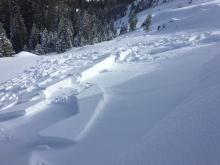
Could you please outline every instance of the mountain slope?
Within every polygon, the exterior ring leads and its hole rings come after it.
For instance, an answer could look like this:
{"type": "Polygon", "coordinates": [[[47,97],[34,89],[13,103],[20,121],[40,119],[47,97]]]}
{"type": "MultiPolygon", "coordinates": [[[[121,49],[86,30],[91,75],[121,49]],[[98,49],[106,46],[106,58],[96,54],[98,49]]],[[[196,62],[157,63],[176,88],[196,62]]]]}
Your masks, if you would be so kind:
{"type": "Polygon", "coordinates": [[[220,103],[219,98],[219,65],[220,37],[218,13],[220,9],[220,0],[206,1],[193,1],[192,6],[185,1],[176,1],[178,0],[142,12],[138,14],[139,21],[137,30],[118,37],[114,40],[80,48],[76,48],[59,55],[52,54],[44,57],[28,56],[34,62],[38,60],[37,64],[28,69],[29,65],[24,67],[27,71],[18,70],[19,75],[11,80],[11,73],[16,73],[9,68],[7,74],[2,71],[9,80],[3,80],[0,86],[0,163],[8,165],[40,165],[44,164],[51,165],[71,164],[86,165],[90,164],[103,165],[143,165],[147,164],[158,165],[164,164],[205,165],[219,164],[219,129],[220,121],[218,120],[220,103]],[[153,23],[149,32],[145,32],[139,27],[150,12],[153,16],[153,23]],[[156,26],[166,24],[165,28],[158,31],[156,26]],[[172,7],[179,3],[183,3],[180,8],[172,7]],[[206,18],[206,21],[197,21],[202,18],[206,18]]]}

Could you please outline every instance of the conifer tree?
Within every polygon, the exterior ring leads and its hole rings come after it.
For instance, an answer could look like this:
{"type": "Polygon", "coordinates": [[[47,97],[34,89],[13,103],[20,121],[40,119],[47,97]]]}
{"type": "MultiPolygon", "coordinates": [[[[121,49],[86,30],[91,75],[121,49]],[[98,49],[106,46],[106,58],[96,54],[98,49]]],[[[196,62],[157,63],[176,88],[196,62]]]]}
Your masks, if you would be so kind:
{"type": "Polygon", "coordinates": [[[10,13],[9,4],[9,0],[0,0],[0,20],[2,24],[3,25],[5,30],[7,34],[7,36],[9,36],[10,30],[10,13]]]}
{"type": "MultiPolygon", "coordinates": [[[[58,50],[61,52],[73,46],[80,46],[88,44],[92,44],[106,40],[112,39],[116,34],[114,27],[114,20],[121,17],[126,14],[128,4],[129,4],[134,0],[122,0],[124,1],[113,0],[71,0],[0,0],[0,19],[3,24],[6,31],[6,38],[9,38],[16,52],[27,50],[32,51],[37,49],[39,53],[45,53],[58,50]]],[[[125,27],[122,33],[127,32],[127,27],[125,27]]],[[[140,0],[148,2],[150,0],[140,0]]],[[[136,7],[136,3],[134,3],[134,7],[136,7]]],[[[132,12],[136,11],[133,8],[132,12]]]]}
{"type": "Polygon", "coordinates": [[[152,16],[153,15],[149,14],[146,19],[142,25],[142,26],[145,31],[149,31],[150,29],[150,27],[152,23],[152,16]]]}
{"type": "Polygon", "coordinates": [[[56,48],[58,53],[64,52],[65,50],[70,48],[73,47],[74,32],[72,24],[68,19],[63,16],[62,16],[60,20],[58,28],[57,39],[56,48]]]}
{"type": "Polygon", "coordinates": [[[22,17],[20,13],[20,10],[18,5],[15,0],[11,0],[10,9],[11,13],[10,18],[10,39],[16,52],[23,50],[26,40],[26,29],[23,18],[22,17]]]}
{"type": "Polygon", "coordinates": [[[108,40],[110,40],[116,37],[117,33],[117,31],[114,25],[114,21],[112,19],[108,26],[108,40]]]}
{"type": "Polygon", "coordinates": [[[92,15],[91,19],[92,19],[91,23],[92,21],[91,31],[90,36],[91,34],[90,40],[90,44],[93,44],[99,42],[100,35],[97,33],[101,32],[99,31],[100,29],[100,25],[98,24],[100,24],[95,15],[92,15]]]}
{"type": "Polygon", "coordinates": [[[3,28],[2,24],[0,22],[0,57],[2,57],[7,56],[5,57],[11,56],[15,53],[13,49],[12,45],[10,41],[6,36],[6,33],[4,29],[3,28]]]}
{"type": "Polygon", "coordinates": [[[45,28],[41,34],[41,40],[40,40],[42,51],[43,49],[43,53],[49,53],[49,34],[47,29],[45,28]]]}
{"type": "Polygon", "coordinates": [[[136,13],[136,7],[137,7],[134,1],[133,1],[131,5],[130,10],[129,17],[135,13],[136,13]]]}
{"type": "Polygon", "coordinates": [[[38,28],[37,28],[35,23],[33,23],[31,31],[30,36],[28,43],[28,46],[32,51],[39,42],[40,40],[40,32],[38,28]]]}
{"type": "Polygon", "coordinates": [[[136,28],[138,20],[137,15],[136,13],[132,13],[134,14],[130,15],[129,19],[130,31],[134,31],[136,28]]]}
{"type": "Polygon", "coordinates": [[[55,52],[56,50],[56,46],[57,36],[57,32],[56,31],[52,32],[50,30],[48,38],[48,51],[51,52],[55,52]]]}

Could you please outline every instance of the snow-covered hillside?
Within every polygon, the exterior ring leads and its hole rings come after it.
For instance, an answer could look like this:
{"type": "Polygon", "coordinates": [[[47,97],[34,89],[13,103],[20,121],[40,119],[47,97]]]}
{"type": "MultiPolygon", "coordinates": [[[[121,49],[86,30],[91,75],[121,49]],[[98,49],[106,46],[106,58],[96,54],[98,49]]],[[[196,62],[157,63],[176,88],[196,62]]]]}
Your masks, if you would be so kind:
{"type": "MultiPolygon", "coordinates": [[[[53,54],[46,56],[36,56],[29,53],[23,52],[15,57],[0,59],[0,164],[7,165],[90,165],[199,165],[215,165],[220,163],[219,155],[220,151],[219,111],[220,103],[220,79],[219,75],[220,69],[220,0],[195,0],[189,5],[187,0],[174,0],[173,2],[162,4],[156,7],[142,12],[138,14],[138,30],[122,35],[111,41],[79,48],[75,48],[59,55],[53,54]],[[153,15],[153,23],[149,32],[144,32],[140,27],[149,13],[153,15]],[[163,29],[157,32],[157,26],[166,25],[163,29]]],[[[127,16],[116,22],[117,26],[128,20],[127,16]]]]}

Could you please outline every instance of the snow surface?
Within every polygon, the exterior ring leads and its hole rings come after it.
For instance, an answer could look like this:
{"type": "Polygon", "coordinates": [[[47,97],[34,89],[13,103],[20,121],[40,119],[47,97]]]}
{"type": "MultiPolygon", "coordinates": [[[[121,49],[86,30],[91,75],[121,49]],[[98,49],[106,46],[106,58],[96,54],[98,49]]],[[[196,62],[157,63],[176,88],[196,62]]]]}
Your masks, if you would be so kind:
{"type": "MultiPolygon", "coordinates": [[[[81,165],[174,165],[215,165],[220,164],[219,156],[220,152],[219,112],[220,102],[220,80],[219,76],[220,68],[220,24],[219,20],[220,10],[220,0],[194,0],[190,6],[187,0],[176,0],[139,13],[138,30],[118,37],[114,40],[93,45],[73,49],[60,55],[52,54],[40,57],[26,52],[21,53],[12,58],[4,58],[0,60],[0,164],[7,165],[70,165],[74,164],[81,165]],[[139,27],[150,12],[153,16],[153,24],[148,34],[139,27]],[[157,31],[157,26],[165,25],[166,28],[157,31]]],[[[128,15],[115,23],[119,27],[121,22],[127,21],[128,15]]]]}

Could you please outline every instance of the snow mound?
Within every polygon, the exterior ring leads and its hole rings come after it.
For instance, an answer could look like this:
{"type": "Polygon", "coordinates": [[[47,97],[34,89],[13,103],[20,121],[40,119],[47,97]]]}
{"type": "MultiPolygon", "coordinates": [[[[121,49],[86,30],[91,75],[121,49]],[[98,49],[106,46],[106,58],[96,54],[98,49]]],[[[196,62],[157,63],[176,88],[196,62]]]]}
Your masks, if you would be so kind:
{"type": "Polygon", "coordinates": [[[27,57],[36,56],[38,55],[28,52],[23,51],[21,52],[17,54],[16,53],[16,57],[27,57]]]}

